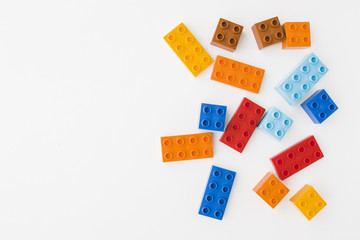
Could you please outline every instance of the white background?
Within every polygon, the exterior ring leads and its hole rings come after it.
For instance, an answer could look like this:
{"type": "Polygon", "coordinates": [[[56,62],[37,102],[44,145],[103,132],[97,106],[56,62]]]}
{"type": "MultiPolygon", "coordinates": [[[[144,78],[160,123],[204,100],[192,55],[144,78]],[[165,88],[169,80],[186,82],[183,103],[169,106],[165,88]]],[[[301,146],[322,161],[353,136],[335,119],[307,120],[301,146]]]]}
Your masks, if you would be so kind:
{"type": "Polygon", "coordinates": [[[142,2],[89,0],[41,1],[0,1],[0,240],[21,239],[245,239],[359,239],[360,190],[359,131],[359,14],[355,1],[303,1],[299,2],[259,0],[253,1],[146,1],[142,2]],[[163,164],[161,155],[160,136],[202,132],[197,129],[201,102],[206,102],[228,106],[227,123],[244,96],[267,108],[274,105],[294,119],[294,124],[280,143],[259,130],[255,131],[244,152],[240,154],[218,141],[222,133],[213,133],[215,158],[163,164]],[[218,54],[262,68],[266,70],[260,94],[255,94],[210,80],[212,65],[195,79],[161,38],[181,22],[185,24],[214,59],[218,54]],[[304,56],[311,51],[315,52],[330,70],[310,92],[325,88],[339,107],[338,111],[321,125],[315,125],[300,107],[288,105],[273,88],[304,56]],[[291,191],[275,209],[271,208],[251,190],[268,171],[275,172],[268,158],[311,134],[315,135],[325,155],[319,162],[284,181],[291,191]],[[281,43],[258,51],[251,29],[252,24],[278,15],[281,21],[311,21],[312,48],[304,50],[281,50],[281,43]],[[236,171],[237,175],[223,221],[218,221],[197,214],[212,164],[236,171]],[[245,26],[237,51],[231,53],[209,44],[220,16],[245,26]],[[289,200],[305,183],[314,186],[328,204],[310,223],[289,200]]]}

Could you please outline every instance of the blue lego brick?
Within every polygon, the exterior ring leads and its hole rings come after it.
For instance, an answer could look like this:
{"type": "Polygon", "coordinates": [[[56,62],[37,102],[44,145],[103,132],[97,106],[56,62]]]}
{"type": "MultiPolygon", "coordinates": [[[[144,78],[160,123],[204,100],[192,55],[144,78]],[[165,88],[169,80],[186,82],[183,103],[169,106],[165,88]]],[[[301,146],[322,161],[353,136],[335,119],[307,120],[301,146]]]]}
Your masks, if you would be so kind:
{"type": "Polygon", "coordinates": [[[301,106],[315,124],[320,124],[336,111],[338,108],[337,106],[324,89],[320,89],[322,90],[318,90],[305,101],[301,104],[301,106]]]}
{"type": "Polygon", "coordinates": [[[278,109],[276,107],[272,107],[267,110],[267,111],[260,122],[258,126],[258,127],[266,133],[270,135],[280,141],[281,141],[291,126],[293,122],[293,120],[283,113],[278,109]]]}
{"type": "Polygon", "coordinates": [[[225,125],[226,113],[227,107],[225,106],[217,105],[202,103],[201,108],[200,118],[199,125],[199,129],[211,130],[216,131],[224,131],[225,125]]]}
{"type": "Polygon", "coordinates": [[[276,91],[291,105],[297,104],[312,88],[328,71],[328,69],[313,52],[304,58],[290,73],[290,74],[286,76],[284,80],[275,86],[276,91]]]}
{"type": "Polygon", "coordinates": [[[199,214],[216,219],[222,220],[227,204],[230,194],[236,173],[232,171],[221,168],[220,167],[212,166],[211,172],[209,178],[205,192],[203,198],[199,212],[199,214]]]}

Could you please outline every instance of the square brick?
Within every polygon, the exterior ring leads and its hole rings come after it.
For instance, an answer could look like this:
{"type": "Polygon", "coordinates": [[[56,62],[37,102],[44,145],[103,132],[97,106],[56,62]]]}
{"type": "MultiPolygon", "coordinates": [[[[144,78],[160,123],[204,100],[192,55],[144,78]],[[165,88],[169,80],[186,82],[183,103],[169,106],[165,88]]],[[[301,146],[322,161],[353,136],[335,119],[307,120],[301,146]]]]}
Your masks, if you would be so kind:
{"type": "Polygon", "coordinates": [[[310,23],[308,22],[287,22],[283,24],[283,28],[285,32],[286,37],[287,38],[283,40],[282,45],[282,49],[300,48],[311,47],[310,27],[310,23]]]}
{"type": "Polygon", "coordinates": [[[268,172],[254,188],[253,191],[257,193],[267,204],[273,208],[275,208],[282,199],[286,196],[289,191],[289,190],[280,180],[276,178],[274,174],[268,172]]]}
{"type": "Polygon", "coordinates": [[[310,220],[322,210],[327,204],[323,199],[316,191],[313,187],[309,185],[305,185],[302,189],[297,192],[290,200],[290,201],[294,203],[296,207],[300,210],[307,219],[310,220]]]}
{"type": "Polygon", "coordinates": [[[218,131],[224,131],[225,126],[226,112],[227,108],[226,106],[216,105],[212,104],[202,103],[201,108],[199,125],[199,129],[218,131]]]}
{"type": "Polygon", "coordinates": [[[335,112],[338,108],[337,106],[328,94],[324,89],[321,89],[317,91],[301,104],[301,106],[315,124],[320,124],[324,121],[335,112]]]}
{"type": "Polygon", "coordinates": [[[260,129],[269,135],[280,141],[281,141],[291,126],[293,122],[294,121],[278,109],[276,107],[272,107],[268,109],[258,126],[260,129]]]}
{"type": "Polygon", "coordinates": [[[211,43],[213,45],[232,52],[236,50],[239,41],[243,28],[244,27],[240,25],[224,19],[220,18],[215,32],[212,40],[211,43]]]}
{"type": "Polygon", "coordinates": [[[278,17],[276,17],[257,23],[252,26],[252,30],[254,34],[259,50],[260,50],[265,47],[281,42],[285,39],[285,34],[282,26],[279,21],[278,17]]]}

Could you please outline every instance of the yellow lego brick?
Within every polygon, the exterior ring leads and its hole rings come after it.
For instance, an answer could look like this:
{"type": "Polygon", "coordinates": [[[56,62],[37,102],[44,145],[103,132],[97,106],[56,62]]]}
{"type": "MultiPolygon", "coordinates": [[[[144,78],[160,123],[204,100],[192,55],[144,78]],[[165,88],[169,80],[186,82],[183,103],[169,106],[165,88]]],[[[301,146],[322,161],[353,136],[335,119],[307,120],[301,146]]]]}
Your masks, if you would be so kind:
{"type": "Polygon", "coordinates": [[[181,23],[165,36],[164,35],[164,39],[173,50],[195,77],[214,62],[214,61],[192,34],[183,23],[181,23]]]}
{"type": "Polygon", "coordinates": [[[308,185],[306,185],[301,189],[291,198],[290,197],[290,201],[294,203],[296,207],[300,210],[307,219],[310,220],[326,206],[327,204],[315,190],[312,186],[308,185]]]}

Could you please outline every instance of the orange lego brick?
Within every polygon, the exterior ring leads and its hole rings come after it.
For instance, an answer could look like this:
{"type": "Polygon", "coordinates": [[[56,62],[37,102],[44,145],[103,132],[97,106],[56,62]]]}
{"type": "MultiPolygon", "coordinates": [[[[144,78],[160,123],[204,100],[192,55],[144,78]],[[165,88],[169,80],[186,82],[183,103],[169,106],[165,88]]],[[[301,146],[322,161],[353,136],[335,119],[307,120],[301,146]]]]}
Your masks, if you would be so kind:
{"type": "Polygon", "coordinates": [[[181,23],[165,36],[164,35],[164,39],[181,60],[191,72],[195,76],[196,76],[213,63],[213,60],[192,34],[183,23],[181,23]]]}
{"type": "Polygon", "coordinates": [[[243,28],[243,26],[237,24],[227,20],[220,18],[215,32],[213,38],[210,44],[232,52],[236,50],[239,41],[243,28]]]}
{"type": "Polygon", "coordinates": [[[285,34],[282,26],[279,21],[278,17],[273,17],[275,18],[268,19],[261,22],[257,23],[252,26],[252,30],[258,46],[259,50],[260,50],[265,47],[281,42],[285,39],[285,34]]]}
{"type": "Polygon", "coordinates": [[[200,133],[198,134],[194,134],[174,136],[161,137],[162,153],[163,158],[163,162],[169,162],[176,161],[197,159],[206,158],[212,158],[213,156],[212,136],[211,133],[200,133]]]}
{"type": "Polygon", "coordinates": [[[282,49],[291,49],[311,47],[310,27],[310,23],[308,22],[287,22],[283,24],[284,32],[285,30],[286,39],[283,40],[282,45],[282,49]]]}
{"type": "Polygon", "coordinates": [[[275,208],[278,204],[285,196],[289,191],[289,189],[277,178],[272,173],[268,172],[263,178],[253,189],[253,191],[257,193],[265,202],[273,208],[275,208]]]}
{"type": "Polygon", "coordinates": [[[259,93],[265,71],[265,70],[230,59],[221,56],[217,56],[211,77],[211,79],[217,81],[236,87],[255,93],[259,93]]]}
{"type": "Polygon", "coordinates": [[[307,219],[310,220],[324,208],[327,204],[312,186],[306,184],[306,185],[297,192],[294,196],[290,198],[290,201],[294,203],[296,207],[300,210],[307,219]]]}

